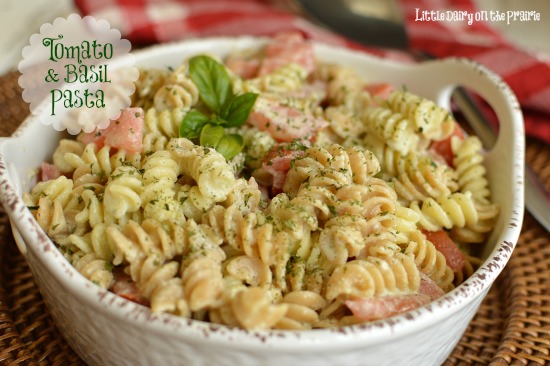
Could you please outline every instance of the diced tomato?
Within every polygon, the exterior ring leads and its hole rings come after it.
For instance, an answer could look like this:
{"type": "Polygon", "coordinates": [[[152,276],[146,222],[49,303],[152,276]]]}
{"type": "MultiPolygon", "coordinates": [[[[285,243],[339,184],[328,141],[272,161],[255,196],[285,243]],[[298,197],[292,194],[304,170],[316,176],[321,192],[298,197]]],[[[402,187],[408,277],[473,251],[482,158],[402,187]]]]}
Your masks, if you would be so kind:
{"type": "Polygon", "coordinates": [[[376,104],[377,100],[386,100],[391,92],[394,90],[394,86],[392,84],[386,83],[373,83],[371,84],[367,84],[364,89],[374,98],[373,102],[376,104]]]}
{"type": "Polygon", "coordinates": [[[104,145],[105,137],[105,133],[104,135],[105,130],[101,130],[97,129],[93,132],[89,133],[82,133],[78,136],[78,140],[87,145],[87,144],[94,143],[98,149],[101,149],[104,145]]]}
{"type": "Polygon", "coordinates": [[[354,300],[346,300],[345,302],[346,306],[350,309],[354,316],[362,320],[367,321],[386,318],[392,316],[415,309],[426,304],[431,301],[430,297],[428,295],[420,294],[409,294],[405,295],[395,295],[367,298],[362,298],[354,300]]]}
{"type": "Polygon", "coordinates": [[[433,151],[444,159],[449,166],[454,167],[453,162],[453,154],[451,144],[451,139],[454,135],[458,137],[463,140],[465,137],[463,132],[459,125],[455,122],[455,127],[452,134],[447,138],[443,140],[439,141],[433,141],[430,146],[430,150],[433,151]]]}
{"type": "Polygon", "coordinates": [[[418,292],[421,294],[429,296],[432,301],[444,295],[445,293],[437,284],[437,283],[421,272],[420,275],[421,280],[418,292]]]}
{"type": "Polygon", "coordinates": [[[309,73],[313,71],[315,67],[315,56],[312,44],[306,40],[299,32],[287,32],[276,35],[270,43],[266,47],[264,51],[264,57],[258,75],[264,75],[270,73],[290,63],[295,63],[303,67],[309,73]]]}
{"type": "Polygon", "coordinates": [[[114,278],[114,282],[110,289],[110,291],[130,301],[143,305],[148,306],[149,304],[148,300],[141,295],[137,286],[135,282],[132,281],[130,276],[126,274],[121,270],[115,269],[113,272],[114,278]]]}
{"type": "Polygon", "coordinates": [[[124,150],[130,154],[137,153],[141,151],[143,132],[143,126],[144,114],[142,108],[128,108],[123,110],[120,117],[116,120],[112,121],[109,126],[105,131],[105,144],[120,150],[124,150]]]}
{"type": "Polygon", "coordinates": [[[261,62],[259,58],[251,57],[253,58],[248,58],[237,56],[232,55],[226,59],[225,64],[229,69],[239,76],[244,79],[249,79],[255,77],[258,73],[259,68],[261,62]]]}
{"type": "Polygon", "coordinates": [[[86,144],[93,142],[99,149],[105,145],[121,150],[125,150],[128,154],[140,153],[142,145],[144,112],[141,108],[127,108],[122,111],[118,119],[110,121],[109,126],[105,129],[96,131],[79,136],[79,140],[86,144]]]}
{"type": "Polygon", "coordinates": [[[320,119],[296,109],[284,106],[277,102],[266,98],[259,97],[256,102],[253,109],[248,118],[248,123],[263,131],[268,131],[275,140],[282,142],[289,142],[298,139],[311,139],[318,130],[328,125],[327,121],[320,119]]]}
{"type": "Polygon", "coordinates": [[[61,176],[61,172],[55,165],[43,162],[41,165],[41,170],[40,168],[41,174],[41,181],[47,181],[55,179],[61,176]]]}
{"type": "Polygon", "coordinates": [[[286,177],[286,175],[291,165],[291,161],[296,158],[304,155],[304,151],[307,143],[303,144],[299,142],[294,142],[290,143],[281,143],[272,148],[266,155],[262,162],[262,168],[273,176],[272,194],[276,194],[281,193],[286,177]]]}
{"type": "Polygon", "coordinates": [[[429,241],[433,243],[436,249],[442,253],[445,257],[448,266],[455,272],[461,271],[464,265],[465,260],[465,256],[454,242],[448,235],[445,231],[442,230],[433,232],[427,231],[423,231],[429,241]]]}

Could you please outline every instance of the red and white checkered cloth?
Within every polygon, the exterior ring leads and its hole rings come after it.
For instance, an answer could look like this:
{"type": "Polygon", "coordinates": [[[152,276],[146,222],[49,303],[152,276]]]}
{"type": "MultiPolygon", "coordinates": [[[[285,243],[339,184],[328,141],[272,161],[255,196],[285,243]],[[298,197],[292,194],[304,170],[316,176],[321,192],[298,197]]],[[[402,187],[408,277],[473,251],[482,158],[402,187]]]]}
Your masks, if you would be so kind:
{"type": "MultiPolygon", "coordinates": [[[[384,50],[362,47],[327,30],[314,25],[292,12],[289,0],[74,0],[82,15],[90,15],[110,21],[111,27],[119,29],[123,36],[135,45],[142,45],[197,37],[249,35],[271,35],[280,31],[297,30],[310,39],[332,44],[359,49],[392,59],[400,58],[407,59],[407,55],[398,51],[384,50]]],[[[406,20],[407,30],[412,48],[423,50],[438,57],[457,56],[468,57],[487,66],[502,77],[515,92],[523,109],[527,134],[550,143],[550,64],[541,59],[510,44],[484,21],[475,21],[470,25],[464,22],[415,21],[416,9],[466,11],[474,15],[477,10],[471,0],[400,0],[400,5],[406,20]]]]}

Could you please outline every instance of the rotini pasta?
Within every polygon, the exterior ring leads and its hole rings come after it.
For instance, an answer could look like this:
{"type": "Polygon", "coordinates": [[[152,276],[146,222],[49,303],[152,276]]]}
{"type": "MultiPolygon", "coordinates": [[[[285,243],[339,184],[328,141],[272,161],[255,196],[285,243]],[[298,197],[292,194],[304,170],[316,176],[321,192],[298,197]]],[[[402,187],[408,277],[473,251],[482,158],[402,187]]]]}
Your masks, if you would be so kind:
{"type": "Polygon", "coordinates": [[[193,82],[187,75],[187,65],[181,65],[169,75],[162,87],[158,88],[154,96],[153,104],[156,109],[161,112],[166,110],[183,109],[188,110],[197,103],[199,97],[199,93],[198,89],[193,82]]]}
{"type": "Polygon", "coordinates": [[[160,111],[155,108],[150,108],[145,111],[144,120],[144,133],[142,147],[142,153],[147,154],[154,152],[154,151],[167,149],[170,139],[178,137],[179,133],[179,125],[187,113],[185,109],[181,108],[160,111]]]}
{"type": "Polygon", "coordinates": [[[110,176],[105,188],[104,200],[104,213],[116,220],[124,220],[127,214],[130,214],[140,209],[142,203],[141,194],[143,190],[143,182],[141,174],[139,170],[132,166],[120,166],[114,170],[110,176]]]}
{"type": "Polygon", "coordinates": [[[474,200],[485,204],[489,202],[489,197],[490,193],[487,179],[485,176],[486,171],[484,166],[482,165],[483,159],[481,152],[482,145],[480,140],[475,135],[462,140],[456,137],[451,138],[451,145],[453,153],[453,164],[455,167],[458,178],[458,182],[459,188],[463,191],[470,191],[474,200]]]}
{"type": "Polygon", "coordinates": [[[454,278],[453,272],[447,264],[446,259],[442,253],[438,251],[432,243],[426,239],[420,231],[416,231],[410,236],[410,241],[405,248],[405,254],[411,257],[415,262],[420,271],[425,274],[431,279],[437,283],[444,291],[448,291],[454,287],[452,283],[454,278]]]}
{"type": "Polygon", "coordinates": [[[284,317],[275,324],[274,328],[281,329],[288,329],[299,330],[312,329],[319,321],[319,311],[325,307],[327,302],[320,294],[310,291],[292,291],[285,295],[282,303],[287,304],[288,308],[284,317]]]}
{"type": "Polygon", "coordinates": [[[338,298],[348,299],[353,299],[391,294],[415,293],[418,289],[420,282],[420,277],[416,265],[412,259],[401,253],[397,253],[395,256],[385,259],[374,257],[368,257],[364,259],[350,261],[335,269],[327,285],[327,292],[326,296],[329,301],[338,298]]]}
{"type": "Polygon", "coordinates": [[[366,109],[363,114],[362,119],[369,133],[374,134],[379,139],[385,141],[388,146],[402,154],[406,154],[416,148],[419,139],[415,131],[413,124],[406,116],[385,107],[374,106],[366,109]]]}
{"type": "Polygon", "coordinates": [[[409,207],[420,214],[419,226],[429,231],[437,231],[443,229],[450,229],[454,227],[462,227],[475,225],[480,219],[470,192],[468,191],[464,193],[457,192],[447,196],[441,196],[436,199],[430,198],[426,199],[419,204],[418,201],[413,201],[409,207]]]}
{"type": "Polygon", "coordinates": [[[454,128],[454,123],[449,111],[447,111],[441,107],[437,106],[434,102],[404,90],[394,90],[388,97],[386,101],[390,108],[394,111],[401,114],[410,120],[413,124],[413,128],[424,137],[435,140],[441,140],[450,136],[454,128]]]}
{"type": "Polygon", "coordinates": [[[185,217],[180,208],[181,205],[176,196],[175,186],[179,173],[179,168],[176,162],[172,159],[169,151],[165,150],[159,150],[143,159],[142,176],[143,188],[140,194],[141,204],[145,218],[154,218],[161,221],[166,221],[185,222],[185,217]]]}
{"type": "Polygon", "coordinates": [[[60,142],[53,155],[53,164],[63,173],[69,173],[73,171],[75,167],[67,162],[65,158],[65,154],[72,153],[79,156],[83,153],[84,149],[84,143],[74,140],[66,139],[62,139],[60,142]]]}
{"type": "Polygon", "coordinates": [[[110,262],[100,257],[96,254],[94,252],[85,254],[82,250],[75,253],[66,253],[66,256],[69,261],[83,276],[102,288],[107,289],[111,286],[114,280],[113,274],[109,268],[110,262]]]}
{"type": "Polygon", "coordinates": [[[148,108],[152,105],[155,94],[159,88],[165,84],[166,80],[170,74],[170,70],[166,69],[141,68],[138,79],[135,83],[136,90],[132,97],[132,105],[139,106],[139,107],[148,108]]]}
{"type": "Polygon", "coordinates": [[[74,206],[74,200],[72,195],[73,189],[73,181],[63,176],[61,176],[53,180],[40,182],[32,189],[31,194],[26,194],[24,199],[29,206],[33,207],[33,214],[41,228],[55,241],[64,243],[69,234],[75,229],[76,225],[71,223],[65,212],[71,207],[69,206],[74,206]]]}
{"type": "Polygon", "coordinates": [[[288,92],[298,91],[302,88],[308,73],[303,67],[295,63],[291,63],[283,66],[270,73],[246,80],[239,80],[238,78],[234,86],[234,90],[238,93],[249,92],[261,92],[277,94],[288,92]]]}
{"type": "Polygon", "coordinates": [[[172,153],[172,157],[178,164],[181,172],[195,180],[198,188],[203,195],[217,202],[224,201],[236,182],[230,167],[223,156],[213,149],[194,145],[190,140],[181,138],[175,139],[170,143],[170,150],[172,153]]]}

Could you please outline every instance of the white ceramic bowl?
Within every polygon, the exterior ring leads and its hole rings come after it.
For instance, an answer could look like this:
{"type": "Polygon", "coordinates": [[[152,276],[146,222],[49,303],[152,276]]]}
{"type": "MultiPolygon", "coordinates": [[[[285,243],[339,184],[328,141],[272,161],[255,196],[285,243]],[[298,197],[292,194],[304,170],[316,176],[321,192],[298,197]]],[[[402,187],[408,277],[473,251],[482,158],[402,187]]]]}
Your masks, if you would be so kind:
{"type": "MultiPolygon", "coordinates": [[[[523,182],[524,136],[522,115],[516,99],[506,85],[492,73],[480,66],[464,60],[450,59],[415,65],[401,65],[356,52],[317,44],[315,48],[319,59],[354,66],[367,80],[388,82],[407,86],[409,90],[434,100],[448,108],[451,90],[457,83],[478,92],[492,105],[500,121],[500,133],[497,143],[487,155],[486,164],[494,200],[500,204],[501,212],[495,229],[485,249],[483,265],[470,279],[433,303],[405,314],[361,325],[335,329],[307,331],[247,331],[166,315],[153,315],[148,309],[99,288],[80,275],[62,256],[37,223],[21,199],[22,192],[31,189],[36,179],[32,172],[53,153],[61,134],[30,116],[12,137],[0,141],[0,190],[2,201],[10,217],[15,238],[31,268],[35,279],[60,330],[68,342],[84,361],[91,365],[277,365],[437,365],[442,363],[454,348],[494,281],[509,259],[519,236],[523,212],[523,182]]],[[[145,66],[174,66],[190,55],[205,52],[222,56],[234,48],[259,46],[266,41],[250,38],[218,38],[159,46],[136,53],[137,64],[145,66]]]]}

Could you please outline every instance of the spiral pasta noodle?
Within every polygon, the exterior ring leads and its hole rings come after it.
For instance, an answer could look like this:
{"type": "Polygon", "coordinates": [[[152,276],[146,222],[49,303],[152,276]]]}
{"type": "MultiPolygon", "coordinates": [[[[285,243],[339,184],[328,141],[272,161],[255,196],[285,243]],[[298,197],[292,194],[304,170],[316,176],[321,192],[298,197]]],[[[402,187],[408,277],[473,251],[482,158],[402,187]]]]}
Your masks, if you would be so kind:
{"type": "Polygon", "coordinates": [[[301,89],[306,79],[308,72],[301,66],[294,63],[289,63],[269,73],[250,79],[235,83],[234,88],[235,92],[261,92],[278,94],[281,93],[296,91],[301,89]]]}
{"type": "Polygon", "coordinates": [[[248,288],[245,290],[238,292],[231,302],[231,309],[238,324],[245,329],[270,329],[284,317],[289,307],[285,304],[274,304],[271,300],[271,296],[267,290],[260,288],[248,288]]]}
{"type": "Polygon", "coordinates": [[[378,161],[370,152],[359,149],[355,147],[345,148],[336,144],[324,148],[319,146],[315,146],[307,149],[304,156],[295,160],[293,166],[287,174],[283,190],[291,194],[295,194],[302,184],[320,186],[330,186],[336,188],[353,183],[361,184],[366,182],[379,171],[379,166],[378,161]]]}
{"type": "Polygon", "coordinates": [[[104,193],[104,186],[96,184],[94,185],[78,186],[73,190],[73,194],[81,192],[76,200],[82,201],[82,209],[74,217],[75,223],[80,226],[89,224],[92,229],[101,224],[105,221],[104,209],[102,201],[104,193]]]}
{"type": "Polygon", "coordinates": [[[139,77],[135,84],[135,92],[132,97],[132,105],[148,108],[153,104],[153,99],[158,89],[165,84],[166,80],[170,76],[170,71],[166,69],[140,68],[139,77]]]}
{"type": "Polygon", "coordinates": [[[159,150],[145,158],[142,167],[142,177],[143,187],[140,194],[141,204],[145,218],[154,218],[161,221],[168,221],[185,222],[185,217],[180,208],[180,203],[176,197],[175,187],[179,172],[178,164],[172,159],[169,151],[165,150],[159,150]]]}
{"type": "Polygon", "coordinates": [[[109,268],[110,262],[100,257],[96,254],[92,252],[87,254],[79,250],[78,252],[69,254],[67,252],[66,256],[69,261],[75,268],[79,272],[86,278],[93,282],[95,284],[102,288],[107,289],[113,284],[113,276],[111,271],[109,268]]]}
{"type": "Polygon", "coordinates": [[[449,112],[437,105],[432,101],[404,90],[394,90],[388,97],[386,101],[390,108],[394,111],[408,118],[413,124],[413,128],[426,138],[434,140],[441,140],[450,136],[454,128],[454,122],[449,112]]]}
{"type": "Polygon", "coordinates": [[[326,306],[327,301],[318,293],[310,291],[292,291],[285,295],[282,303],[287,305],[287,310],[285,316],[275,324],[274,328],[279,329],[284,329],[299,330],[312,329],[315,324],[320,320],[318,312],[326,306]]]}
{"type": "Polygon", "coordinates": [[[420,231],[416,231],[411,237],[410,240],[405,249],[405,254],[414,260],[419,270],[425,274],[431,279],[437,283],[444,291],[448,291],[453,288],[453,283],[454,275],[452,269],[447,264],[446,259],[442,253],[438,251],[432,243],[426,239],[424,235],[420,231]]]}
{"type": "Polygon", "coordinates": [[[223,288],[223,280],[220,263],[208,257],[193,259],[184,269],[182,275],[183,293],[191,311],[197,311],[212,307],[216,307],[220,301],[223,288]]]}
{"type": "Polygon", "coordinates": [[[273,224],[265,222],[265,216],[252,213],[245,215],[240,211],[236,205],[232,205],[226,208],[216,204],[205,216],[203,222],[214,228],[215,232],[222,237],[225,242],[232,247],[243,252],[247,256],[259,258],[264,263],[275,268],[273,273],[274,281],[281,287],[286,287],[284,280],[287,263],[290,257],[286,250],[291,241],[289,234],[284,231],[277,231],[273,224]]]}
{"type": "Polygon", "coordinates": [[[294,251],[294,255],[290,257],[287,263],[287,274],[289,285],[289,290],[294,291],[310,291],[316,293],[321,293],[326,284],[330,275],[334,269],[334,264],[324,254],[319,241],[319,235],[317,231],[311,234],[309,241],[301,241],[294,251]]]}
{"type": "Polygon", "coordinates": [[[413,201],[409,207],[420,214],[419,226],[429,231],[437,231],[444,228],[449,229],[456,227],[462,227],[474,225],[478,222],[479,216],[470,192],[462,193],[458,192],[447,196],[442,196],[436,199],[430,198],[426,199],[419,204],[418,201],[413,201]]]}
{"type": "Polygon", "coordinates": [[[183,109],[188,110],[198,102],[199,97],[199,93],[198,89],[190,78],[186,75],[187,71],[187,65],[181,65],[169,75],[163,86],[157,89],[153,99],[153,104],[156,109],[161,112],[166,110],[179,109],[183,109]]]}
{"type": "Polygon", "coordinates": [[[25,195],[24,199],[27,204],[35,208],[32,212],[41,228],[45,230],[48,236],[57,242],[63,242],[72,231],[71,223],[65,213],[69,205],[74,205],[74,200],[72,199],[73,181],[63,176],[61,176],[53,180],[38,183],[32,190],[30,194],[25,195]]]}
{"type": "Polygon", "coordinates": [[[228,195],[223,204],[227,206],[234,205],[238,207],[241,212],[246,213],[259,210],[264,203],[262,200],[262,193],[257,183],[253,177],[246,180],[242,178],[237,179],[232,191],[228,195]]]}
{"type": "Polygon", "coordinates": [[[180,138],[174,140],[170,147],[172,154],[172,158],[178,163],[181,172],[193,178],[197,183],[198,188],[202,194],[218,202],[223,201],[232,189],[235,183],[235,179],[228,164],[223,156],[213,149],[204,147],[197,146],[187,139],[180,138]]]}
{"type": "Polygon", "coordinates": [[[166,149],[171,138],[177,138],[179,134],[179,125],[187,113],[185,109],[180,108],[160,111],[155,108],[150,108],[145,111],[144,118],[144,132],[142,150],[143,153],[147,153],[166,149]]]}
{"type": "Polygon", "coordinates": [[[327,285],[327,291],[326,295],[327,299],[332,300],[338,298],[353,299],[357,298],[370,297],[377,295],[412,293],[417,292],[420,281],[420,277],[414,261],[407,256],[401,253],[397,253],[394,257],[384,259],[373,257],[368,257],[364,259],[350,261],[335,269],[327,285]]]}
{"type": "Polygon", "coordinates": [[[324,63],[320,63],[313,73],[313,77],[327,83],[327,99],[330,105],[344,105],[349,108],[350,104],[353,108],[353,102],[356,97],[361,94],[365,84],[364,82],[352,68],[345,68],[332,64],[324,63]]]}
{"type": "Polygon", "coordinates": [[[194,246],[201,246],[200,239],[195,239],[201,233],[189,234],[183,234],[185,229],[172,226],[172,237],[166,233],[162,225],[156,221],[146,220],[142,226],[130,220],[122,230],[112,225],[107,228],[107,235],[115,245],[116,254],[114,263],[119,264],[125,261],[128,265],[128,271],[132,279],[138,286],[142,295],[151,300],[151,307],[154,312],[168,309],[172,312],[187,315],[191,309],[185,298],[169,296],[172,291],[176,291],[185,294],[185,283],[182,278],[177,277],[181,265],[177,262],[172,260],[175,255],[194,250],[194,246]],[[173,303],[167,303],[170,299],[173,303]]]}
{"type": "Polygon", "coordinates": [[[497,206],[491,203],[489,184],[487,180],[485,167],[483,165],[483,157],[481,151],[481,142],[476,136],[470,136],[463,140],[453,137],[451,140],[451,146],[454,155],[453,164],[455,165],[458,178],[458,184],[461,190],[467,192],[471,193],[479,219],[474,223],[470,223],[463,227],[453,227],[451,234],[454,239],[461,243],[482,243],[485,239],[486,235],[491,231],[494,225],[494,221],[497,216],[499,211],[497,206]]]}
{"type": "Polygon", "coordinates": [[[85,145],[79,141],[67,139],[62,139],[59,143],[54,152],[53,157],[53,164],[63,173],[68,173],[72,172],[76,167],[68,163],[65,158],[65,155],[69,153],[76,154],[74,155],[79,156],[83,153],[85,145]]]}
{"type": "Polygon", "coordinates": [[[123,220],[126,215],[134,212],[140,209],[142,201],[140,196],[143,189],[143,182],[141,174],[138,169],[132,166],[120,166],[115,169],[110,177],[105,187],[104,202],[105,208],[104,213],[117,220],[123,220]]]}
{"type": "Polygon", "coordinates": [[[354,113],[344,106],[330,106],[324,112],[325,118],[329,121],[330,127],[334,132],[342,141],[348,138],[352,138],[364,132],[365,132],[365,127],[356,116],[354,113]]]}
{"type": "Polygon", "coordinates": [[[107,229],[108,225],[104,223],[101,223],[97,225],[89,232],[84,235],[71,234],[68,238],[71,244],[79,250],[86,254],[93,253],[99,258],[110,261],[114,258],[115,248],[110,238],[107,234],[107,229]]]}
{"type": "Polygon", "coordinates": [[[243,137],[244,143],[248,158],[247,165],[252,168],[258,168],[261,166],[261,162],[268,152],[270,150],[275,146],[276,142],[272,136],[267,132],[261,131],[254,127],[245,127],[241,129],[241,131],[243,137]]]}
{"type": "Polygon", "coordinates": [[[486,168],[482,165],[483,159],[481,152],[481,141],[476,136],[470,136],[463,140],[453,137],[451,140],[451,147],[454,155],[453,162],[458,178],[458,184],[461,190],[466,191],[470,191],[474,200],[483,203],[489,203],[489,197],[490,193],[486,176],[486,168]]]}
{"type": "Polygon", "coordinates": [[[384,140],[388,146],[401,153],[405,154],[413,150],[418,142],[419,138],[414,129],[414,125],[409,120],[406,116],[384,107],[370,107],[365,110],[362,120],[369,132],[373,134],[378,138],[384,140]]]}
{"type": "Polygon", "coordinates": [[[476,223],[466,225],[465,227],[453,227],[451,231],[451,235],[458,243],[483,243],[488,233],[490,233],[494,226],[494,222],[499,212],[499,208],[497,204],[479,203],[475,203],[475,206],[479,219],[476,223]]]}

